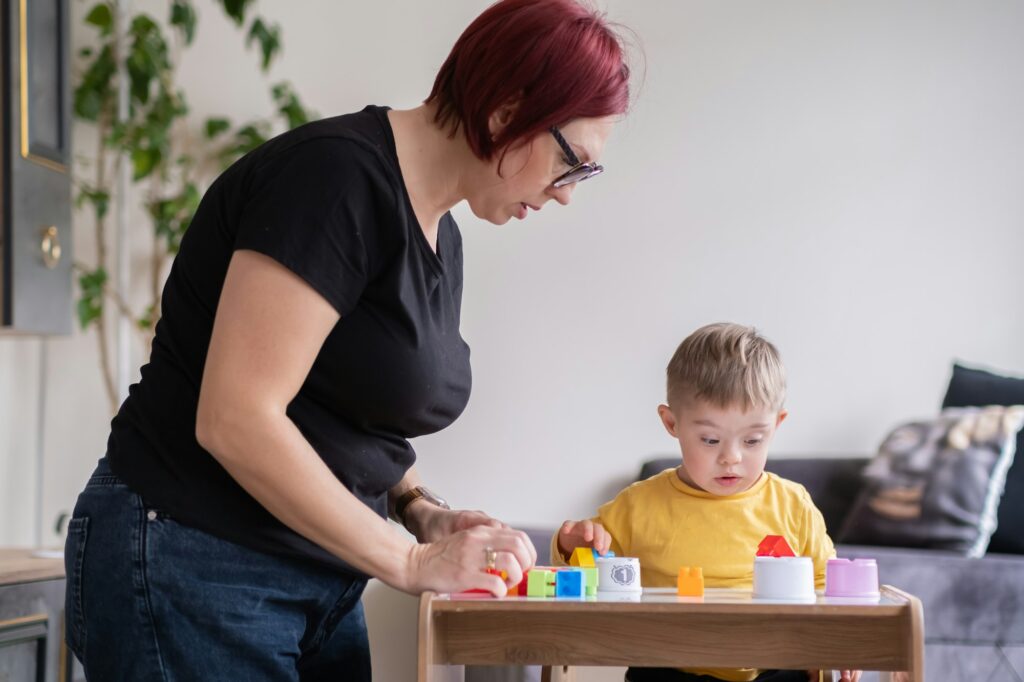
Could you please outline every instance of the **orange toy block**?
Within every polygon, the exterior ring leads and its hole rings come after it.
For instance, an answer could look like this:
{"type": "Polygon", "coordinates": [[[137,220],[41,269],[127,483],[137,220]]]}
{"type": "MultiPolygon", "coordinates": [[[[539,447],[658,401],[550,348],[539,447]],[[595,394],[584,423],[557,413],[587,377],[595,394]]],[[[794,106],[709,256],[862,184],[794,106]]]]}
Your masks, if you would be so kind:
{"type": "Polygon", "coordinates": [[[679,569],[677,584],[677,593],[679,596],[700,597],[704,597],[704,581],[701,567],[694,567],[684,566],[679,569]]]}
{"type": "Polygon", "coordinates": [[[594,554],[594,550],[587,547],[577,547],[574,550],[569,562],[570,566],[577,567],[595,567],[594,554]]]}
{"type": "Polygon", "coordinates": [[[756,554],[758,556],[781,557],[793,557],[795,554],[784,537],[775,535],[767,535],[761,542],[758,547],[756,554]]]}

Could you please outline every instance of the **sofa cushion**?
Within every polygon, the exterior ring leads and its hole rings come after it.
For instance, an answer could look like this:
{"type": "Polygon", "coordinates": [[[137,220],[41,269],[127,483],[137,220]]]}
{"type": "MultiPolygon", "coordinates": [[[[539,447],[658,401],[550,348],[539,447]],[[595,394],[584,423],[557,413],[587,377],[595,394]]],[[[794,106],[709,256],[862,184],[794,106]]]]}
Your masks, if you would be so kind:
{"type": "Polygon", "coordinates": [[[904,424],[892,431],[882,444],[878,454],[864,470],[865,483],[855,506],[839,534],[838,542],[878,545],[945,549],[976,557],[983,555],[996,524],[996,514],[1007,471],[1014,456],[1017,433],[1024,422],[1024,408],[991,407],[981,408],[948,408],[936,419],[904,424]]]}
{"type": "MultiPolygon", "coordinates": [[[[957,407],[995,405],[1015,405],[1024,404],[1024,379],[1005,376],[978,369],[973,369],[954,363],[951,379],[943,403],[943,407],[957,407]]],[[[1017,456],[1007,476],[1004,494],[998,510],[998,526],[990,541],[989,551],[995,552],[1024,554],[1024,433],[1020,433],[1017,440],[1017,456]]]]}

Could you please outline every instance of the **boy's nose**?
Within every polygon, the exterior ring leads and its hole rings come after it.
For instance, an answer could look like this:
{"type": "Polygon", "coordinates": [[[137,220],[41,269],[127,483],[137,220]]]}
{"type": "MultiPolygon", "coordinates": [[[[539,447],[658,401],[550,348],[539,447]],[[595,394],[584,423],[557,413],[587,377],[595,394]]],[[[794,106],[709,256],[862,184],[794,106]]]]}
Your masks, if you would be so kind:
{"type": "Polygon", "coordinates": [[[722,464],[729,464],[741,462],[741,454],[738,447],[725,447],[721,452],[720,460],[722,464]]]}

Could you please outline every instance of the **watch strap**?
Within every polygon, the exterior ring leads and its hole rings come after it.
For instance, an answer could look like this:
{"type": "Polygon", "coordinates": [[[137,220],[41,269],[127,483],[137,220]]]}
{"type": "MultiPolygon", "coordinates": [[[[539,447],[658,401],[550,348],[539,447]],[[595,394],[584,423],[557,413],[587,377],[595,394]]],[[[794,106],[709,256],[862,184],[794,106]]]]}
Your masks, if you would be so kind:
{"type": "Polygon", "coordinates": [[[422,486],[417,486],[408,490],[398,497],[395,503],[395,516],[399,522],[405,525],[405,512],[410,503],[416,500],[424,497],[422,486]]]}

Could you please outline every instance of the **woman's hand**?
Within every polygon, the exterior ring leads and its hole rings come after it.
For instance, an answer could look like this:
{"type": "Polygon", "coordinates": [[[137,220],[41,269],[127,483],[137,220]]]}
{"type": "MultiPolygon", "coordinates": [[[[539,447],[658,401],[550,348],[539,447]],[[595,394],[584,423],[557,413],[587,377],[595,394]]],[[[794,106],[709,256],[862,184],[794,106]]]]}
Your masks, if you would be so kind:
{"type": "MultiPolygon", "coordinates": [[[[414,594],[429,590],[448,593],[477,589],[485,590],[499,597],[507,595],[507,586],[517,584],[522,580],[523,573],[536,564],[536,550],[526,533],[505,527],[476,523],[469,528],[453,532],[436,541],[413,546],[408,557],[407,584],[402,588],[414,594]],[[506,571],[508,578],[506,583],[498,576],[487,573],[487,554],[492,548],[496,554],[496,569],[506,571]]],[[[452,516],[460,516],[461,520],[453,519],[452,523],[464,523],[485,518],[496,521],[479,512],[456,513],[452,516]]]]}
{"type": "Polygon", "coordinates": [[[497,529],[508,529],[507,525],[481,511],[475,510],[447,510],[426,502],[421,502],[409,506],[405,518],[408,530],[422,543],[436,542],[455,533],[478,526],[484,526],[497,529]]]}
{"type": "Polygon", "coordinates": [[[608,551],[611,545],[611,536],[600,523],[596,523],[590,520],[581,521],[565,521],[560,528],[558,534],[558,548],[564,557],[569,557],[577,547],[591,547],[603,555],[608,551]]]}

